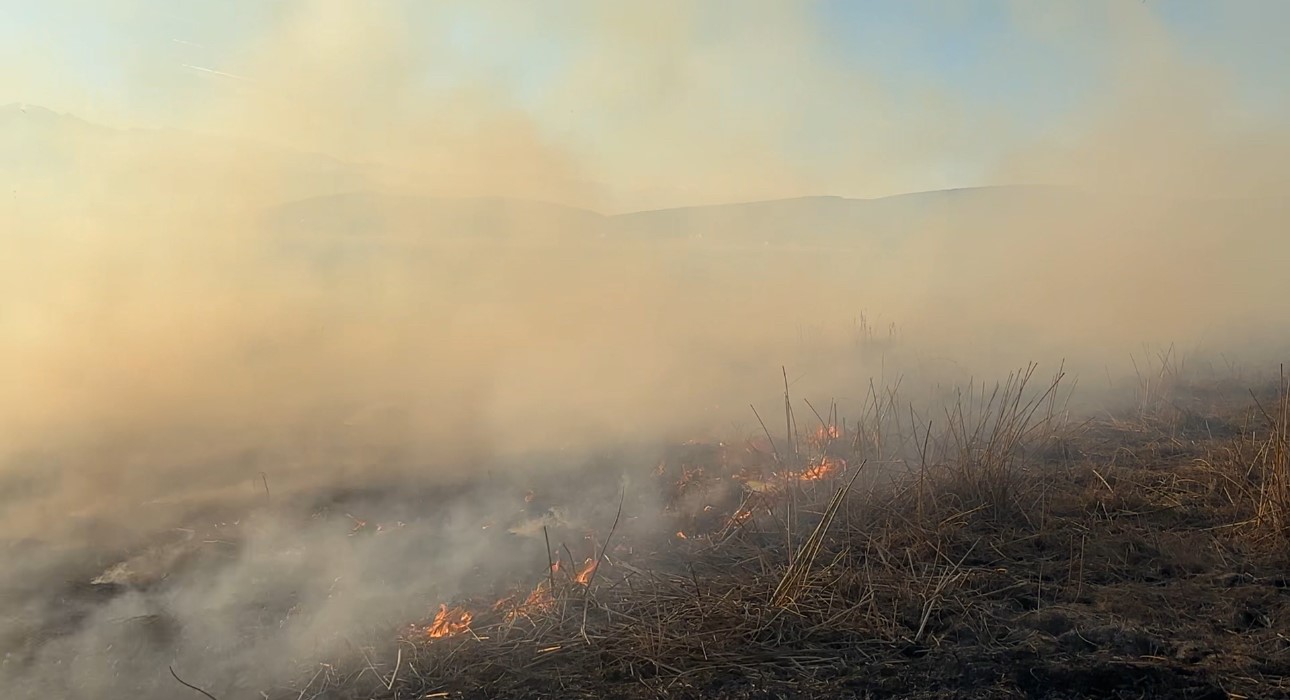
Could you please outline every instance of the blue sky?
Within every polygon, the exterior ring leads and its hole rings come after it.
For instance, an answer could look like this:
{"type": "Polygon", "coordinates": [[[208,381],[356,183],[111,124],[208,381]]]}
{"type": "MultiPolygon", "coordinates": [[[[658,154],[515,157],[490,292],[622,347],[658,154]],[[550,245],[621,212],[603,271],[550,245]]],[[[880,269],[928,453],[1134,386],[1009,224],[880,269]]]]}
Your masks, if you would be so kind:
{"type": "MultiPolygon", "coordinates": [[[[895,86],[910,74],[935,80],[974,99],[1005,102],[1038,115],[1058,112],[1078,100],[1078,91],[1098,88],[1099,50],[1109,28],[1090,21],[1077,41],[1062,47],[1047,46],[1018,27],[1011,0],[821,0],[810,4],[823,40],[835,46],[839,60],[866,67],[881,66],[895,86]],[[1008,47],[1027,59],[1004,64],[991,60],[1000,47],[1008,47]]],[[[56,63],[105,104],[146,119],[156,97],[129,78],[141,63],[204,65],[215,69],[271,27],[287,3],[273,0],[215,0],[103,2],[88,0],[3,0],[0,42],[49,54],[31,63],[56,63]]],[[[1290,93],[1290,71],[1282,70],[1290,56],[1290,44],[1282,36],[1290,8],[1277,0],[1151,0],[1144,4],[1174,33],[1187,54],[1222,68],[1238,79],[1250,100],[1274,104],[1290,93]]],[[[532,45],[520,46],[508,57],[516,73],[532,73],[529,89],[539,89],[543,77],[559,69],[559,45],[549,41],[536,56],[532,45]]],[[[489,45],[487,14],[465,11],[447,31],[464,48],[489,45]]],[[[422,12],[427,32],[446,30],[429,25],[443,16],[422,12]]],[[[41,95],[8,94],[0,99],[36,101],[41,95]]],[[[496,46],[486,60],[499,61],[496,46]]]]}
{"type": "MultiPolygon", "coordinates": [[[[675,18],[693,24],[668,40],[678,44],[643,58],[618,50],[621,42],[651,42],[649,30],[631,27],[652,10],[631,14],[608,38],[598,35],[601,25],[585,20],[598,4],[562,0],[546,3],[420,3],[392,1],[370,5],[390,8],[406,47],[398,59],[411,62],[425,90],[485,82],[494,97],[531,114],[539,129],[593,142],[619,160],[651,161],[659,149],[614,147],[615,139],[636,144],[654,131],[700,153],[709,135],[677,132],[684,115],[668,114],[673,100],[695,110],[695,122],[716,105],[739,104],[747,121],[766,117],[766,128],[744,127],[743,139],[771,139],[779,157],[800,164],[826,157],[848,122],[887,132],[882,141],[946,149],[945,158],[921,158],[927,187],[972,179],[1006,151],[1055,128],[1112,87],[1131,56],[1134,36],[1125,36],[1126,17],[1141,16],[1166,37],[1179,61],[1220,73],[1243,108],[1282,119],[1290,110],[1290,44],[1281,37],[1290,18],[1290,3],[1273,0],[1076,0],[1043,3],[1020,0],[821,0],[811,3],[682,2],[660,12],[660,32],[675,18]],[[754,77],[777,66],[759,62],[758,42],[773,41],[777,27],[756,25],[793,17],[793,42],[771,58],[788,64],[773,86],[754,77]],[[945,107],[946,128],[971,131],[964,123],[1007,115],[1009,126],[991,134],[991,144],[972,144],[964,134],[946,135],[944,146],[926,134],[937,129],[934,112],[945,107]],[[686,79],[715,65],[708,81],[650,95],[650,77],[678,69],[686,79]],[[847,91],[849,76],[877,87],[828,113],[832,99],[810,94],[812,90],[847,91]],[[554,100],[574,72],[620,101],[592,91],[583,99],[554,100]],[[586,78],[603,59],[608,71],[628,71],[617,91],[605,87],[614,77],[586,78]],[[691,58],[680,69],[670,65],[677,46],[691,58]],[[780,102],[802,100],[801,116],[780,102]],[[645,123],[641,110],[658,110],[658,119],[645,123]],[[812,82],[822,72],[836,73],[830,82],[812,82]],[[639,86],[637,100],[623,96],[639,86]],[[770,97],[746,99],[759,90],[770,97]]],[[[0,102],[33,102],[115,125],[185,127],[216,98],[238,89],[233,78],[197,70],[202,68],[259,78],[244,58],[312,5],[290,0],[0,0],[0,59],[18,68],[0,79],[0,102]]],[[[901,160],[904,152],[872,138],[837,158],[901,160]]],[[[891,187],[918,188],[920,176],[910,171],[891,187]]],[[[712,146],[714,156],[737,148],[733,141],[712,146]]]]}
{"type": "MultiPolygon", "coordinates": [[[[1047,43],[1020,25],[1012,9],[1017,3],[1004,0],[962,0],[935,2],[894,2],[882,0],[825,0],[816,6],[825,35],[844,47],[844,58],[864,65],[886,65],[894,82],[912,73],[936,80],[960,92],[965,99],[1001,103],[1039,119],[1050,118],[1074,107],[1104,86],[1115,67],[1106,61],[1115,18],[1098,10],[1096,0],[1090,0],[1079,31],[1067,33],[1062,44],[1047,43]],[[1005,47],[1008,55],[1022,60],[996,60],[1005,47]]],[[[1236,83],[1240,93],[1254,104],[1285,107],[1290,94],[1290,42],[1284,38],[1285,21],[1290,21],[1290,3],[1273,0],[1122,0],[1122,4],[1138,2],[1169,32],[1181,54],[1191,60],[1221,69],[1236,83]]]]}

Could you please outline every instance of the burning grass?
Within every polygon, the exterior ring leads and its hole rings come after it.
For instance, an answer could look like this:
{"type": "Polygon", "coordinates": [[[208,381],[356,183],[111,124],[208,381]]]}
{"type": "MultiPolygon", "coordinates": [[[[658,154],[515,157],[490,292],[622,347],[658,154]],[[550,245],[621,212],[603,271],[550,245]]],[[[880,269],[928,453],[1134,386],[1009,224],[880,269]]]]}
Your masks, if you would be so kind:
{"type": "Polygon", "coordinates": [[[471,612],[459,607],[455,607],[450,610],[447,605],[441,604],[439,610],[434,619],[423,631],[426,638],[433,639],[456,635],[469,631],[473,616],[471,612]]]}
{"type": "MultiPolygon", "coordinates": [[[[1290,693],[1290,646],[1279,631],[1290,621],[1290,582],[1285,572],[1287,390],[1283,379],[1274,402],[1223,415],[1231,436],[1196,435],[1178,420],[1140,411],[1072,425],[1059,398],[1062,374],[1033,392],[1034,367],[991,389],[968,389],[936,419],[900,403],[895,392],[872,391],[867,412],[853,422],[815,412],[821,426],[798,441],[789,396],[783,437],[677,447],[653,474],[666,506],[659,537],[621,535],[625,544],[581,561],[548,545],[550,569],[538,583],[496,603],[442,605],[428,631],[406,640],[385,666],[366,660],[370,673],[339,674],[281,697],[720,697],[1283,697],[1290,693]]],[[[650,499],[630,498],[626,508],[646,507],[650,499]]]]}
{"type": "MultiPolygon", "coordinates": [[[[422,511],[483,495],[510,510],[442,521],[475,529],[488,555],[462,558],[495,565],[450,590],[407,596],[398,612],[361,630],[327,630],[355,640],[340,657],[310,657],[282,670],[287,684],[269,689],[238,678],[210,678],[176,658],[176,674],[220,699],[262,696],[269,700],[314,698],[753,697],[1284,697],[1290,694],[1290,646],[1282,633],[1290,618],[1286,440],[1290,390],[1284,378],[1255,390],[1186,382],[1182,376],[1154,386],[1151,411],[1134,402],[1125,411],[1078,422],[1069,419],[1066,381],[1060,371],[1044,382],[1031,366],[995,386],[966,386],[935,410],[902,400],[899,387],[870,389],[862,411],[850,417],[785,396],[783,419],[751,436],[675,445],[621,491],[617,475],[601,466],[542,483],[484,483],[454,492],[374,494],[333,500],[311,515],[327,521],[325,546],[360,551],[376,542],[420,558],[428,546],[446,558],[458,551],[455,541],[431,541],[440,530],[422,511]]],[[[214,571],[234,535],[221,530],[178,538],[214,571]]],[[[184,629],[167,630],[163,613],[129,621],[164,645],[184,629]]],[[[165,572],[142,583],[103,583],[93,594],[114,598],[131,586],[167,587],[165,572]]],[[[262,615],[273,626],[294,615],[295,601],[262,615]]],[[[150,561],[172,561],[150,555],[123,559],[132,573],[150,561]]]]}

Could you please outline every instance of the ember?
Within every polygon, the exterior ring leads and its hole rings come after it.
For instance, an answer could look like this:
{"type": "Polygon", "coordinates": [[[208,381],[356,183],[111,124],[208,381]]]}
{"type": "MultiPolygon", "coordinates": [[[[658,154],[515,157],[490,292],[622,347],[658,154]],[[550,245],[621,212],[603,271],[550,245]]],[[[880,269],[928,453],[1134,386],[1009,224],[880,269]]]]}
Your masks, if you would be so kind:
{"type": "MultiPolygon", "coordinates": [[[[513,622],[521,617],[531,618],[534,614],[542,614],[551,610],[555,605],[555,600],[551,593],[548,581],[544,580],[535,587],[522,604],[507,613],[504,618],[507,623],[513,622]]],[[[504,599],[497,604],[501,606],[509,603],[509,599],[504,599]]]]}
{"type": "Polygon", "coordinates": [[[821,458],[819,463],[804,470],[798,475],[798,479],[804,481],[810,481],[819,480],[834,474],[846,468],[845,460],[826,456],[821,458]]]}
{"type": "Polygon", "coordinates": [[[823,444],[841,438],[841,431],[839,427],[835,425],[821,425],[815,432],[812,439],[818,444],[823,444]]]}

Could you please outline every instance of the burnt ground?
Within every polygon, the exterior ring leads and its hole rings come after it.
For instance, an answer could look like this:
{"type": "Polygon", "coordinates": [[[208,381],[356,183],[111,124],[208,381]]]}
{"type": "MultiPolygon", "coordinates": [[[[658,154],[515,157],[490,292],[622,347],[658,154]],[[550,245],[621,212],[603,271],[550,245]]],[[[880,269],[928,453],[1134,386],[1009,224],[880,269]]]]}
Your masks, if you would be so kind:
{"type": "Polygon", "coordinates": [[[829,456],[838,468],[818,481],[782,477],[791,458],[757,445],[692,444],[675,448],[655,474],[677,534],[612,546],[589,588],[558,574],[538,586],[556,587],[549,603],[528,609],[520,599],[456,601],[475,614],[469,631],[432,639],[415,630],[378,666],[313,676],[311,686],[294,686],[280,697],[351,698],[691,698],[904,697],[917,698],[1290,698],[1290,547],[1285,518],[1285,396],[1210,387],[1181,390],[1169,399],[1077,424],[1059,421],[1024,400],[951,421],[943,433],[926,434],[874,414],[833,438],[803,441],[797,460],[809,465],[829,456]],[[827,503],[838,495],[831,520],[827,503]]]}
{"type": "MultiPolygon", "coordinates": [[[[608,479],[604,465],[527,493],[522,512],[547,526],[556,571],[548,573],[540,537],[519,537],[500,528],[495,546],[522,561],[521,574],[481,571],[475,593],[456,600],[423,602],[430,614],[416,626],[387,630],[351,658],[284,664],[279,685],[255,688],[198,683],[220,699],[481,698],[1265,698],[1290,697],[1290,475],[1284,451],[1287,400],[1275,387],[1252,396],[1241,387],[1194,386],[1116,414],[1078,422],[1060,419],[1045,400],[1017,389],[966,413],[949,411],[943,428],[875,400],[872,411],[855,424],[789,440],[679,444],[623,492],[620,525],[617,474],[608,479]],[[567,502],[591,502],[597,532],[547,516],[567,502]],[[440,601],[454,619],[468,611],[469,623],[432,639],[429,619],[440,601]],[[601,564],[589,578],[582,558],[599,551],[601,564]],[[657,527],[632,527],[646,510],[657,527]]],[[[353,511],[355,502],[389,503],[388,494],[345,494],[309,506],[316,516],[353,511]]],[[[75,584],[69,616],[115,594],[114,585],[75,584]]],[[[147,619],[154,646],[184,631],[147,619]]],[[[174,697],[202,697],[175,684],[174,697]]]]}

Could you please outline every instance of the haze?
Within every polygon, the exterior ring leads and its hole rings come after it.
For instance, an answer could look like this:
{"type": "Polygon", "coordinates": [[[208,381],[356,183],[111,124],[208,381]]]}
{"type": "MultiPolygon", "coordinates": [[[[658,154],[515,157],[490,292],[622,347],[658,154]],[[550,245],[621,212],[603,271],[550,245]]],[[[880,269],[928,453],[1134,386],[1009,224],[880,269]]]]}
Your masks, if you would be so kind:
{"type": "MultiPolygon", "coordinates": [[[[871,378],[910,375],[921,386],[998,375],[1032,360],[1053,371],[1064,361],[1088,385],[1112,388],[1141,348],[1173,345],[1195,356],[1266,364],[1284,350],[1290,127],[1290,50],[1281,36],[1290,8],[1279,2],[815,3],[194,2],[7,2],[0,37],[0,165],[0,538],[122,547],[204,505],[250,502],[261,473],[284,493],[389,479],[436,483],[470,478],[520,454],[584,455],[608,446],[677,440],[755,425],[747,404],[775,400],[787,370],[799,394],[860,403],[871,378]]],[[[79,682],[112,695],[113,681],[90,668],[79,682]]],[[[37,689],[48,668],[22,674],[37,689]]],[[[41,560],[22,576],[51,576],[41,560]]]]}

